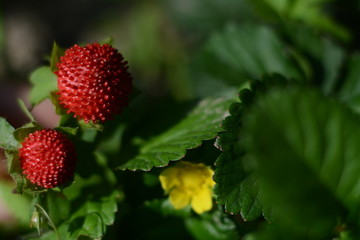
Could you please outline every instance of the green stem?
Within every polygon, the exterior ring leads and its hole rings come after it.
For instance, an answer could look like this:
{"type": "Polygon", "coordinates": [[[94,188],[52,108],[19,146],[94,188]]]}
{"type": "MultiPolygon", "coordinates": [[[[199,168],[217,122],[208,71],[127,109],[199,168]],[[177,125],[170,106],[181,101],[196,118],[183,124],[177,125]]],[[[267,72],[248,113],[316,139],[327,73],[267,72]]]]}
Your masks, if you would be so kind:
{"type": "Polygon", "coordinates": [[[50,217],[47,213],[39,204],[35,204],[35,207],[37,207],[45,217],[48,221],[49,225],[53,228],[56,234],[57,238],[57,240],[61,240],[61,238],[58,232],[56,227],[52,221],[50,217]]]}
{"type": "Polygon", "coordinates": [[[21,99],[17,99],[19,105],[24,114],[28,117],[30,121],[35,122],[35,119],[26,106],[23,100],[21,99]]]}

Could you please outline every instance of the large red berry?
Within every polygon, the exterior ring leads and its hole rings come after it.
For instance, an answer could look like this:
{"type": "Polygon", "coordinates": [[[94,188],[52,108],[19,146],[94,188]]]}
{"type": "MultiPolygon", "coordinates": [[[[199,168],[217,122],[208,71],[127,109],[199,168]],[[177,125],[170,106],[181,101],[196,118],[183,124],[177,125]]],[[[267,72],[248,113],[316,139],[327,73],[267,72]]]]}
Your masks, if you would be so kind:
{"type": "Polygon", "coordinates": [[[108,44],[101,45],[97,42],[83,47],[76,45],[68,49],[62,57],[57,65],[58,69],[55,73],[58,77],[59,99],[60,104],[67,110],[67,113],[73,113],[75,117],[82,119],[86,122],[99,120],[104,121],[111,118],[115,114],[120,113],[123,108],[127,105],[132,86],[132,79],[128,69],[127,63],[119,52],[108,44]]]}
{"type": "Polygon", "coordinates": [[[23,171],[23,174],[34,184],[47,188],[52,188],[63,184],[72,180],[74,175],[76,160],[76,152],[73,143],[63,134],[59,131],[47,129],[43,129],[34,132],[28,135],[22,143],[22,147],[19,149],[20,165],[23,171]]]}

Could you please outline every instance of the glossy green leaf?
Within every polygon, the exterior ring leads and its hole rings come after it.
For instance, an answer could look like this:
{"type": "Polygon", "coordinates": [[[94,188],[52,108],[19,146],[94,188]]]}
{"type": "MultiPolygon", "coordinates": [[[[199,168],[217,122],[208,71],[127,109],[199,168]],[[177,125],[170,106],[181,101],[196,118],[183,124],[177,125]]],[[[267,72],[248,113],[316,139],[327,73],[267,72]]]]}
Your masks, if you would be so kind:
{"type": "Polygon", "coordinates": [[[316,239],[331,238],[335,228],[345,219],[346,210],[351,211],[350,221],[358,222],[360,211],[359,205],[360,183],[359,175],[360,169],[360,151],[359,147],[360,139],[359,117],[351,112],[343,105],[331,99],[327,99],[315,90],[299,87],[275,89],[260,97],[245,120],[246,138],[245,144],[241,143],[239,147],[244,145],[248,152],[246,167],[254,170],[260,180],[260,185],[263,190],[267,204],[271,203],[273,210],[274,225],[283,231],[277,231],[282,240],[285,235],[289,239],[299,239],[299,235],[304,239],[316,239]]]}
{"type": "Polygon", "coordinates": [[[0,117],[0,147],[7,150],[15,150],[20,146],[13,135],[15,130],[4,118],[0,117]]]}
{"type": "Polygon", "coordinates": [[[50,96],[51,92],[53,92],[57,90],[57,79],[56,75],[52,72],[51,68],[46,66],[44,66],[35,70],[30,76],[30,82],[32,83],[33,87],[31,90],[30,95],[30,104],[35,105],[39,103],[50,96]]]}
{"type": "Polygon", "coordinates": [[[243,161],[242,157],[230,154],[222,154],[217,160],[216,164],[217,170],[214,179],[217,184],[215,188],[215,192],[217,195],[217,200],[219,204],[225,205],[225,211],[232,213],[240,213],[242,217],[245,221],[250,221],[260,217],[263,213],[263,208],[260,199],[258,198],[259,190],[257,181],[253,176],[246,173],[243,168],[243,161]]]}
{"type": "Polygon", "coordinates": [[[239,213],[245,221],[254,220],[263,215],[268,221],[271,216],[271,212],[268,207],[263,206],[261,194],[256,176],[252,173],[244,168],[244,161],[246,150],[238,148],[238,144],[243,138],[243,116],[247,114],[248,109],[252,105],[258,94],[262,94],[269,88],[276,86],[283,86],[291,82],[278,74],[272,74],[263,76],[262,81],[254,81],[251,85],[251,91],[248,89],[243,89],[239,94],[240,102],[232,103],[229,108],[230,115],[222,123],[225,131],[219,135],[217,142],[218,148],[224,152],[218,158],[215,163],[216,168],[214,175],[214,180],[216,183],[214,191],[217,197],[217,202],[225,206],[225,211],[232,213],[239,213]]]}
{"type": "Polygon", "coordinates": [[[239,103],[235,103],[230,106],[231,116],[227,117],[223,122],[225,132],[220,134],[220,138],[218,142],[220,149],[224,151],[215,162],[216,168],[214,176],[214,180],[216,183],[214,192],[217,196],[217,202],[225,206],[225,211],[232,213],[240,213],[242,217],[245,221],[253,220],[259,217],[263,214],[263,210],[261,202],[258,197],[259,191],[256,178],[244,170],[243,163],[244,154],[236,147],[240,138],[239,133],[242,132],[241,127],[241,118],[243,106],[239,103]]]}
{"type": "Polygon", "coordinates": [[[209,140],[215,138],[222,129],[221,122],[227,113],[227,108],[231,100],[224,98],[209,98],[202,101],[183,120],[162,134],[152,139],[143,145],[140,149],[140,153],[129,161],[118,168],[123,170],[127,169],[132,170],[142,170],[147,171],[154,167],[163,167],[169,164],[169,161],[174,161],[179,160],[185,156],[186,150],[195,148],[201,145],[203,140],[209,140]]]}

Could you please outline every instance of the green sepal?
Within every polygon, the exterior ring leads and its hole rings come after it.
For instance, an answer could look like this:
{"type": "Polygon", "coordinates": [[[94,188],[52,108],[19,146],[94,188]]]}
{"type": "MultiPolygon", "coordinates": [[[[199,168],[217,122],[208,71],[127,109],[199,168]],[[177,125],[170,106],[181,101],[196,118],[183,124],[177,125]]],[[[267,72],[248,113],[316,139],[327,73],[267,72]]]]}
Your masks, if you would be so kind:
{"type": "Polygon", "coordinates": [[[113,46],[113,41],[114,41],[113,37],[108,37],[104,39],[98,42],[100,43],[98,44],[102,45],[107,44],[111,46],[112,44],[113,46]]]}
{"type": "Polygon", "coordinates": [[[57,64],[60,60],[60,57],[64,55],[65,49],[61,47],[54,41],[53,44],[52,50],[50,58],[50,67],[52,72],[55,72],[57,69],[57,64]]]}
{"type": "Polygon", "coordinates": [[[17,99],[18,103],[20,107],[20,108],[23,112],[28,118],[31,122],[35,122],[35,118],[34,117],[26,106],[25,102],[21,99],[19,99],[21,98],[17,99]]]}
{"type": "Polygon", "coordinates": [[[79,127],[70,127],[61,126],[57,127],[54,129],[68,134],[72,136],[75,136],[77,134],[78,128],[79,127]]]}
{"type": "Polygon", "coordinates": [[[20,143],[23,142],[23,141],[29,134],[42,129],[40,125],[38,123],[34,122],[29,122],[31,123],[26,124],[21,127],[16,129],[14,132],[14,136],[16,140],[20,143]]]}

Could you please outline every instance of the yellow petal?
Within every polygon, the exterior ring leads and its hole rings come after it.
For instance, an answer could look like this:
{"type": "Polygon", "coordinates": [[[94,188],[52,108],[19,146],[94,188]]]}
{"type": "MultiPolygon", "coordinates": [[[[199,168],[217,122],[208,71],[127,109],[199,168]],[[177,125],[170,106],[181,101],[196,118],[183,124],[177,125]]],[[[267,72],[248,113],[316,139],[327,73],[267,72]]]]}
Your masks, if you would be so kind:
{"type": "Polygon", "coordinates": [[[162,188],[167,192],[168,192],[174,187],[179,185],[179,179],[178,174],[179,176],[179,171],[177,168],[171,167],[166,169],[160,174],[159,179],[161,183],[162,188]]]}
{"type": "Polygon", "coordinates": [[[208,175],[207,180],[207,182],[208,186],[213,187],[214,187],[215,183],[213,180],[214,171],[212,169],[208,168],[207,171],[207,177],[208,175]]]}
{"type": "Polygon", "coordinates": [[[198,187],[202,185],[206,182],[203,180],[205,180],[202,174],[201,169],[200,171],[196,168],[190,168],[192,169],[187,169],[187,171],[182,171],[181,174],[180,180],[183,187],[192,190],[190,189],[195,189],[200,188],[198,187]]]}
{"type": "Polygon", "coordinates": [[[170,197],[169,198],[172,205],[173,205],[175,209],[181,209],[189,205],[190,201],[190,195],[185,191],[180,190],[182,189],[175,188],[177,189],[173,189],[170,193],[170,197]]]}
{"type": "Polygon", "coordinates": [[[212,207],[212,191],[210,188],[206,187],[199,189],[199,191],[195,194],[192,197],[191,203],[192,207],[192,208],[196,213],[200,214],[206,211],[209,211],[212,207]]]}

